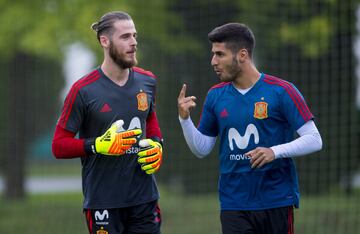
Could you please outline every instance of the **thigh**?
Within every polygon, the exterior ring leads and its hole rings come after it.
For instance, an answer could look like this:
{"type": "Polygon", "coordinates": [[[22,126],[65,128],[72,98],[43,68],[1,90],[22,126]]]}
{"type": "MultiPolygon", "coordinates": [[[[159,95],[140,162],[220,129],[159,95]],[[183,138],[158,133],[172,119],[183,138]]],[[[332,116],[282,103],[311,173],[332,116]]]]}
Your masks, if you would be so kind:
{"type": "Polygon", "coordinates": [[[220,217],[221,221],[222,230],[223,234],[256,234],[255,230],[251,223],[249,219],[249,212],[247,211],[221,211],[220,217]]]}
{"type": "Polygon", "coordinates": [[[287,206],[289,207],[284,207],[272,209],[265,210],[266,218],[265,225],[266,223],[266,233],[271,234],[294,234],[294,229],[293,206],[287,206]]]}
{"type": "Polygon", "coordinates": [[[131,207],[129,207],[128,228],[128,234],[160,234],[161,220],[161,212],[157,200],[151,202],[131,207]]]}
{"type": "Polygon", "coordinates": [[[224,234],[294,234],[293,217],[293,206],[285,207],[272,209],[255,211],[221,211],[221,218],[222,230],[224,234]]]}
{"type": "Polygon", "coordinates": [[[127,216],[126,209],[85,209],[84,211],[87,223],[88,229],[90,234],[123,234],[127,233],[127,226],[126,228],[127,216]]]}
{"type": "Polygon", "coordinates": [[[257,211],[251,211],[249,217],[250,217],[250,221],[255,230],[257,234],[293,234],[293,206],[288,206],[290,207],[285,207],[269,209],[257,211]]]}

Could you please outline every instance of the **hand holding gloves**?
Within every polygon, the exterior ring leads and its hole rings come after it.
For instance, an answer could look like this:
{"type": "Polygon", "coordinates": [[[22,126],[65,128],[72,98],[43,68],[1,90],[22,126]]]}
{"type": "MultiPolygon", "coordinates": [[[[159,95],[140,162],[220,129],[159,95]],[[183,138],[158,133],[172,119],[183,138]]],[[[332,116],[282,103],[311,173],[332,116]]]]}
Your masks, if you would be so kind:
{"type": "MultiPolygon", "coordinates": [[[[100,154],[110,156],[120,156],[125,154],[127,150],[137,143],[137,139],[136,137],[142,134],[142,129],[133,129],[124,131],[123,128],[124,120],[118,120],[111,125],[111,126],[103,135],[96,138],[86,140],[85,146],[86,150],[94,154],[100,154]]],[[[158,142],[151,139],[141,139],[139,143],[138,162],[141,166],[141,169],[148,174],[152,174],[158,171],[161,165],[162,161],[162,155],[163,151],[161,143],[158,142]]]]}
{"type": "Polygon", "coordinates": [[[140,148],[140,152],[138,153],[139,159],[138,157],[138,161],[141,165],[141,169],[143,170],[148,174],[152,174],[158,171],[161,165],[162,161],[162,152],[163,154],[162,146],[160,143],[151,139],[142,139],[144,140],[140,140],[139,144],[140,148]]]}
{"type": "Polygon", "coordinates": [[[96,153],[111,156],[117,156],[124,155],[127,149],[131,148],[137,141],[135,136],[139,136],[142,132],[141,129],[135,129],[124,131],[122,127],[125,121],[122,120],[118,120],[112,124],[110,128],[101,136],[96,138],[94,143],[92,145],[92,149],[93,153],[96,153]]]}

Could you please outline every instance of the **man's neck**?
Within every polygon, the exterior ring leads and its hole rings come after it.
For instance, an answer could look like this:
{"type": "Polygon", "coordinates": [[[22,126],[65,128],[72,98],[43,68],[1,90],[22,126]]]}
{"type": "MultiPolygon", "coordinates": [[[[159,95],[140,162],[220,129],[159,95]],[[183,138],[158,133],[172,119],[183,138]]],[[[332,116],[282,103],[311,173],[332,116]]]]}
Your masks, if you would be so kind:
{"type": "Polygon", "coordinates": [[[115,83],[120,86],[121,86],[125,85],[129,77],[129,72],[130,72],[129,68],[123,69],[113,62],[107,61],[105,59],[101,66],[101,68],[105,75],[115,83]]]}
{"type": "Polygon", "coordinates": [[[260,73],[256,68],[254,65],[252,65],[248,67],[248,69],[243,70],[243,71],[233,82],[234,86],[240,89],[247,89],[253,86],[260,78],[260,73]]]}

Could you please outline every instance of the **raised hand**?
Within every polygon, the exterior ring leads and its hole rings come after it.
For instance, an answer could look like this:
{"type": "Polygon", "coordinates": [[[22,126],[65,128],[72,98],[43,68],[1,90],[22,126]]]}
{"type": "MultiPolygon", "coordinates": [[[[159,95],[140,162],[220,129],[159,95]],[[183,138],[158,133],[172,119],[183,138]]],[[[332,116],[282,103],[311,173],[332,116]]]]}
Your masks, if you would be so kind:
{"type": "Polygon", "coordinates": [[[190,96],[186,97],[186,84],[183,84],[182,88],[180,91],[178,98],[178,109],[179,115],[182,119],[186,119],[189,118],[190,114],[190,109],[196,107],[196,102],[195,104],[196,97],[194,96],[190,96]]]}

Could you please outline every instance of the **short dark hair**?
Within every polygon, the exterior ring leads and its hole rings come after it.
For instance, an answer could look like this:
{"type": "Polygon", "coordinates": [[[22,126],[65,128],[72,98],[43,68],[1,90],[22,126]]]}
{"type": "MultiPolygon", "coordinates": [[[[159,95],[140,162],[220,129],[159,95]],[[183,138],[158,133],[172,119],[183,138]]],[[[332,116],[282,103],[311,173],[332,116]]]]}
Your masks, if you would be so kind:
{"type": "Polygon", "coordinates": [[[98,41],[99,39],[100,41],[100,36],[104,34],[105,33],[107,33],[111,35],[113,32],[113,25],[115,21],[120,20],[132,20],[131,16],[127,13],[122,11],[112,11],[114,12],[109,12],[105,14],[101,17],[99,21],[92,24],[91,27],[97,34],[98,41]]]}
{"type": "Polygon", "coordinates": [[[220,43],[225,43],[226,47],[230,49],[233,53],[237,53],[241,49],[246,49],[251,57],[255,46],[255,38],[253,33],[247,25],[240,23],[229,23],[224,25],[217,27],[211,31],[208,35],[209,41],[213,43],[217,42],[220,43]]]}

